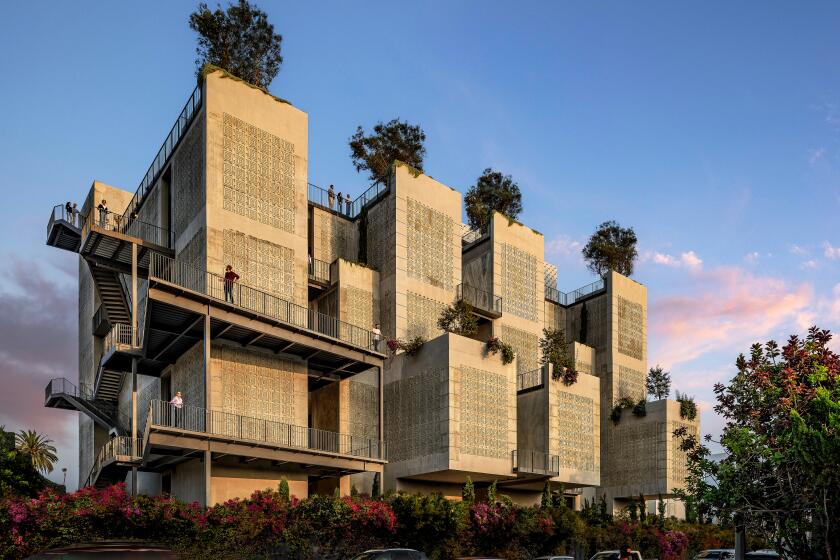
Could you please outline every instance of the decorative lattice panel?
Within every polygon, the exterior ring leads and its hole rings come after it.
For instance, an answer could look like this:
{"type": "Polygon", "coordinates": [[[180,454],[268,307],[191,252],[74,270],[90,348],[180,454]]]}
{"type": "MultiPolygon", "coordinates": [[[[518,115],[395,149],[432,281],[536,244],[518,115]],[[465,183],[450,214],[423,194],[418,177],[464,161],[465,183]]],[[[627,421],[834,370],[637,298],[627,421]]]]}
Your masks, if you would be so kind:
{"type": "Polygon", "coordinates": [[[202,270],[206,270],[206,231],[202,226],[176,255],[177,261],[196,269],[202,270]]]}
{"type": "Polygon", "coordinates": [[[602,486],[636,485],[653,484],[659,481],[664,482],[665,474],[665,444],[664,440],[666,425],[662,422],[626,423],[615,425],[609,423],[601,433],[602,447],[607,455],[602,457],[602,486]]]}
{"type": "Polygon", "coordinates": [[[642,305],[631,301],[618,295],[618,351],[623,354],[640,360],[644,360],[644,310],[642,305]]]}
{"type": "Polygon", "coordinates": [[[454,222],[452,218],[408,197],[407,202],[407,273],[409,277],[449,290],[454,287],[453,265],[454,256],[453,240],[454,222]]]}
{"type": "Polygon", "coordinates": [[[204,366],[204,355],[202,343],[197,343],[186,353],[180,357],[172,368],[171,379],[171,389],[173,396],[177,391],[181,391],[184,404],[197,407],[204,407],[205,399],[204,366]]]}
{"type": "Polygon", "coordinates": [[[367,251],[367,260],[369,264],[379,271],[383,278],[395,273],[396,229],[396,218],[395,199],[394,195],[389,195],[384,199],[368,210],[368,221],[366,245],[367,251]]]}
{"type": "Polygon", "coordinates": [[[617,398],[629,397],[636,401],[644,398],[646,394],[646,377],[645,373],[619,364],[618,369],[618,377],[617,398]]]}
{"type": "Polygon", "coordinates": [[[508,326],[503,325],[501,337],[502,341],[510,344],[513,348],[517,358],[517,371],[520,373],[536,370],[539,366],[539,336],[535,334],[508,326]]]}
{"type": "Polygon", "coordinates": [[[366,438],[375,439],[379,438],[378,429],[378,422],[379,392],[377,386],[351,380],[349,384],[349,433],[354,436],[361,436],[366,438]]]}
{"type": "Polygon", "coordinates": [[[205,203],[204,172],[204,135],[205,127],[203,118],[198,118],[191,129],[183,140],[174,157],[173,170],[173,186],[172,191],[174,208],[172,221],[176,238],[182,234],[197,215],[205,203]]]}
{"type": "Polygon", "coordinates": [[[551,447],[553,453],[557,453],[560,458],[560,467],[585,471],[598,471],[600,467],[596,457],[595,440],[595,419],[597,412],[593,399],[563,391],[557,391],[558,411],[552,418],[553,424],[551,431],[553,441],[551,447]]]}
{"type": "Polygon", "coordinates": [[[535,256],[511,245],[503,243],[501,249],[501,272],[504,312],[534,321],[538,320],[538,304],[544,297],[537,297],[536,289],[538,261],[535,256]]]}
{"type": "Polygon", "coordinates": [[[333,214],[316,210],[316,215],[319,216],[318,222],[319,240],[319,254],[315,256],[320,260],[330,263],[339,258],[351,261],[357,261],[357,253],[356,224],[344,218],[339,217],[333,214]]]}
{"type": "MultiPolygon", "coordinates": [[[[687,463],[687,453],[680,448],[681,438],[672,436],[671,439],[671,471],[670,476],[673,486],[680,487],[685,487],[685,480],[689,475],[687,463]]],[[[686,428],[688,436],[693,436],[698,439],[699,433],[699,426],[695,423],[678,421],[670,422],[669,433],[672,434],[676,430],[682,427],[686,428]]]]}
{"type": "Polygon", "coordinates": [[[411,338],[417,336],[421,336],[428,340],[437,337],[443,332],[437,326],[437,321],[446,305],[440,302],[420,295],[412,292],[407,292],[407,320],[406,337],[411,338]]]}
{"type": "Polygon", "coordinates": [[[353,287],[347,287],[345,290],[345,322],[367,329],[371,329],[376,322],[374,317],[373,308],[373,294],[369,291],[353,287]]]}
{"type": "Polygon", "coordinates": [[[223,184],[223,208],[240,215],[288,232],[294,232],[296,207],[295,198],[294,144],[228,114],[223,114],[223,139],[224,161],[223,184]]]}
{"type": "Polygon", "coordinates": [[[508,381],[505,376],[482,370],[461,366],[460,371],[460,420],[459,431],[460,441],[459,450],[464,454],[503,459],[509,457],[508,442],[508,381]]]}
{"type": "MultiPolygon", "coordinates": [[[[225,229],[223,233],[223,245],[224,265],[231,264],[235,272],[240,275],[240,282],[276,295],[289,300],[293,299],[295,286],[294,269],[294,253],[292,249],[233,230],[225,229]]],[[[217,273],[224,274],[224,270],[217,273]]]]}
{"type": "Polygon", "coordinates": [[[294,380],[295,374],[303,366],[275,356],[224,346],[214,346],[211,353],[213,370],[220,373],[222,402],[213,407],[230,413],[291,424],[296,424],[294,380]]]}
{"type": "Polygon", "coordinates": [[[447,451],[448,439],[444,422],[446,418],[446,387],[448,383],[448,368],[438,368],[423,371],[415,375],[395,381],[386,385],[384,389],[384,408],[388,461],[400,461],[447,451]]]}

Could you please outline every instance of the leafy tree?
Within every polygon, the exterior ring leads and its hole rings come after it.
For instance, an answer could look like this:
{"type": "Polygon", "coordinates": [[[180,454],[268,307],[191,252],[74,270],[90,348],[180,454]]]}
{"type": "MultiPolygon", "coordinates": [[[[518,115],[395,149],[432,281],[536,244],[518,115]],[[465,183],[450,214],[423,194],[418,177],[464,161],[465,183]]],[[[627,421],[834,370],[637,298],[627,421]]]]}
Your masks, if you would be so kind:
{"type": "Polygon", "coordinates": [[[426,138],[425,134],[419,125],[412,125],[397,118],[385,123],[379,122],[373,128],[372,134],[366,135],[362,127],[358,127],[349,142],[353,164],[358,172],[367,171],[372,182],[383,181],[387,179],[392,164],[397,160],[423,172],[423,162],[426,152],[424,144],[426,138]]]}
{"type": "Polygon", "coordinates": [[[462,498],[465,503],[471,504],[475,502],[475,490],[474,485],[470,477],[468,476],[465,484],[462,490],[462,498]]]}
{"type": "Polygon", "coordinates": [[[286,502],[290,502],[290,489],[288,481],[285,477],[282,477],[278,488],[278,492],[281,499],[286,502]]]}
{"type": "Polygon", "coordinates": [[[57,461],[56,449],[52,444],[51,440],[31,430],[21,430],[21,431],[15,435],[17,449],[26,454],[30,457],[33,466],[42,473],[52,472],[54,463],[57,461]]]}
{"type": "Polygon", "coordinates": [[[711,459],[710,450],[683,427],[674,433],[682,439],[681,448],[687,452],[689,472],[685,494],[695,500],[700,516],[742,520],[748,533],[759,533],[786,557],[838,559],[840,551],[840,468],[840,357],[829,348],[831,333],[812,326],[805,339],[792,335],[782,349],[775,341],[752,345],[748,358],[741,354],[736,361],[737,373],[728,384],[715,384],[716,410],[726,421],[720,440],[726,456],[718,462],[711,459]]]}
{"type": "Polygon", "coordinates": [[[454,304],[444,308],[437,322],[438,328],[444,331],[468,337],[475,335],[478,330],[478,321],[476,317],[473,313],[473,307],[463,299],[458,299],[454,304]]]}
{"type": "Polygon", "coordinates": [[[593,234],[582,250],[583,257],[592,272],[603,277],[611,270],[615,271],[626,276],[632,275],[637,252],[636,248],[637,238],[632,228],[624,228],[614,221],[608,221],[601,224],[593,234]]]}
{"type": "Polygon", "coordinates": [[[694,420],[697,415],[697,406],[693,396],[677,391],[676,394],[676,399],[680,404],[680,417],[687,420],[694,420]]]}
{"type": "Polygon", "coordinates": [[[487,167],[481,176],[477,179],[476,184],[470,187],[464,198],[466,212],[471,228],[486,231],[492,215],[493,211],[497,211],[511,219],[515,219],[522,211],[521,194],[518,186],[512,179],[510,175],[504,175],[487,167]]]}
{"type": "Polygon", "coordinates": [[[0,498],[16,495],[34,497],[47,483],[34,467],[29,456],[15,447],[16,435],[10,432],[6,432],[3,426],[0,426],[0,498]]]}
{"type": "Polygon", "coordinates": [[[282,36],[274,32],[274,26],[268,22],[266,13],[252,5],[246,0],[240,0],[229,5],[226,12],[218,5],[216,11],[210,11],[206,3],[200,3],[196,11],[189,16],[189,27],[199,34],[196,64],[199,77],[205,64],[215,65],[248,82],[262,88],[266,89],[276,76],[282,63],[281,48],[282,36]]]}
{"type": "Polygon", "coordinates": [[[549,508],[552,504],[551,492],[550,485],[548,481],[546,481],[542,492],[540,506],[543,509],[549,508]]]}
{"type": "Polygon", "coordinates": [[[553,376],[556,380],[564,376],[565,371],[573,370],[572,360],[569,353],[564,331],[557,329],[543,328],[543,336],[539,341],[539,345],[541,352],[540,364],[545,365],[550,363],[554,366],[553,376]]]}
{"type": "Polygon", "coordinates": [[[491,505],[496,504],[497,492],[497,482],[495,479],[492,484],[488,487],[487,496],[487,503],[491,505]]]}
{"type": "Polygon", "coordinates": [[[650,369],[646,380],[647,394],[657,399],[664,399],[668,397],[670,393],[671,381],[670,372],[663,370],[663,368],[657,364],[657,366],[650,369]]]}

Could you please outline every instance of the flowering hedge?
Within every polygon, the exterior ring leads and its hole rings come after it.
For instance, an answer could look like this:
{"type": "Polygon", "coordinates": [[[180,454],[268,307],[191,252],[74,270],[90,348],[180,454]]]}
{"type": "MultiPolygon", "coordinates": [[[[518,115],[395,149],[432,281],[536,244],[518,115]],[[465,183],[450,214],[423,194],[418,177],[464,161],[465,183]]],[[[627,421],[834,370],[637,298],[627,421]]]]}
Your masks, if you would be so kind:
{"type": "Polygon", "coordinates": [[[73,494],[43,493],[36,498],[14,498],[0,504],[0,558],[23,558],[38,551],[79,542],[103,539],[139,539],[166,544],[187,558],[285,558],[346,558],[368,548],[398,545],[424,550],[432,560],[472,554],[489,554],[515,560],[553,552],[590,556],[595,550],[612,549],[628,541],[647,557],[675,559],[709,546],[722,546],[731,543],[731,534],[715,526],[680,524],[669,520],[649,525],[605,518],[598,523],[565,507],[519,507],[503,496],[495,503],[450,501],[439,495],[390,494],[384,498],[315,496],[301,500],[270,490],[255,492],[250,498],[230,500],[207,509],[166,497],[129,496],[122,484],[103,489],[85,488],[73,494]]]}

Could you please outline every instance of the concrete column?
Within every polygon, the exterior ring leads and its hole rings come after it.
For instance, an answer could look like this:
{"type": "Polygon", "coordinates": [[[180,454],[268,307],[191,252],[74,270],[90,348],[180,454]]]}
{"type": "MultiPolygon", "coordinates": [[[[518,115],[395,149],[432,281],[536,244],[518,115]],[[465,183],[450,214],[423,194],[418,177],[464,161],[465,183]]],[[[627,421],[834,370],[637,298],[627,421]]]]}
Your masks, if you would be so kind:
{"type": "MultiPolygon", "coordinates": [[[[210,309],[208,305],[204,319],[204,375],[205,397],[205,431],[210,432],[212,428],[212,422],[211,409],[212,405],[211,398],[211,328],[210,309]]],[[[212,453],[209,449],[204,451],[204,497],[205,507],[210,507],[212,498],[212,453]]]]}
{"type": "Polygon", "coordinates": [[[384,420],[384,367],[380,366],[378,368],[379,390],[379,404],[378,408],[379,420],[379,431],[380,459],[385,459],[384,438],[385,431],[384,420]]]}
{"type": "MultiPolygon", "coordinates": [[[[132,428],[131,429],[131,438],[132,436],[131,450],[132,458],[139,455],[139,450],[137,446],[138,429],[137,406],[137,358],[133,356],[131,368],[131,402],[132,406],[131,419],[132,428]]],[[[137,491],[137,467],[133,465],[131,474],[132,488],[132,495],[136,497],[137,491]]]]}
{"type": "Polygon", "coordinates": [[[138,323],[137,312],[138,308],[137,295],[137,279],[138,257],[137,243],[131,243],[131,300],[132,304],[131,315],[132,346],[136,348],[139,344],[139,340],[137,331],[138,323]]]}
{"type": "Polygon", "coordinates": [[[205,507],[211,507],[212,491],[212,453],[209,449],[204,451],[204,503],[205,507]]]}

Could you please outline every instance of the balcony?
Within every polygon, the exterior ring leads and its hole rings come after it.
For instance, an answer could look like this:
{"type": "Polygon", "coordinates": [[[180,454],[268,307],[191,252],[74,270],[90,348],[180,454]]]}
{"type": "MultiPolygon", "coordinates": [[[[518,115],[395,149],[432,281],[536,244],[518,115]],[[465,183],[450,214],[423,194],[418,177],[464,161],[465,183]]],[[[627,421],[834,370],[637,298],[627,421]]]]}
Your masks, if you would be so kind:
{"type": "Polygon", "coordinates": [[[126,426],[118,421],[118,412],[113,404],[96,398],[92,389],[84,385],[77,386],[65,378],[57,378],[49,381],[45,389],[45,396],[44,407],[78,411],[87,415],[98,425],[107,430],[115,429],[119,431],[126,426]]]}
{"type": "Polygon", "coordinates": [[[520,393],[541,388],[545,386],[545,372],[543,367],[529,372],[524,372],[517,375],[517,392],[520,393]]]}
{"type": "Polygon", "coordinates": [[[209,440],[211,451],[258,457],[262,456],[316,465],[330,466],[333,460],[343,460],[348,470],[357,471],[368,470],[365,465],[370,462],[385,464],[385,442],[374,439],[301,426],[265,419],[187,405],[177,408],[165,401],[153,400],[150,404],[144,434],[152,453],[180,452],[194,445],[202,449],[207,449],[209,440]],[[263,450],[262,454],[255,449],[263,450]]]}
{"type": "Polygon", "coordinates": [[[370,331],[296,304],[269,293],[238,282],[227,282],[222,276],[188,266],[171,258],[155,253],[150,260],[150,280],[157,282],[162,281],[205,296],[221,304],[256,314],[297,330],[301,330],[319,338],[325,337],[370,352],[381,353],[376,344],[379,338],[370,331]]]}
{"type": "Polygon", "coordinates": [[[51,213],[47,228],[47,244],[51,246],[74,252],[78,252],[81,238],[80,215],[76,212],[68,211],[65,205],[59,204],[54,207],[51,213]]]}
{"type": "Polygon", "coordinates": [[[84,486],[94,486],[101,487],[121,481],[130,467],[140,465],[142,461],[142,439],[123,436],[117,436],[106,442],[102,447],[95,460],[84,486]]]}
{"type": "Polygon", "coordinates": [[[489,230],[485,231],[480,229],[471,229],[462,235],[462,246],[465,250],[469,246],[473,244],[483,240],[489,237],[489,230]]]}
{"type": "Polygon", "coordinates": [[[547,284],[545,286],[545,299],[567,307],[590,296],[598,293],[606,289],[605,280],[601,278],[587,285],[577,289],[569,293],[562,292],[547,284]]]}
{"type": "Polygon", "coordinates": [[[361,213],[362,209],[371,205],[387,194],[388,190],[388,185],[382,182],[377,182],[367,189],[364,193],[348,204],[342,192],[342,199],[339,201],[337,191],[331,195],[329,191],[322,188],[314,184],[308,183],[308,200],[312,204],[334,213],[352,220],[356,219],[361,213]]]}
{"type": "Polygon", "coordinates": [[[474,309],[475,313],[490,319],[495,319],[501,317],[502,313],[502,298],[485,291],[466,284],[459,284],[457,287],[457,299],[462,300],[470,304],[474,309]]]}
{"type": "Polygon", "coordinates": [[[549,477],[554,477],[559,476],[560,464],[560,456],[532,450],[512,450],[512,470],[517,473],[549,477]]]}
{"type": "Polygon", "coordinates": [[[308,277],[309,281],[323,287],[329,286],[330,282],[330,263],[316,259],[310,258],[308,266],[308,277]]]}

